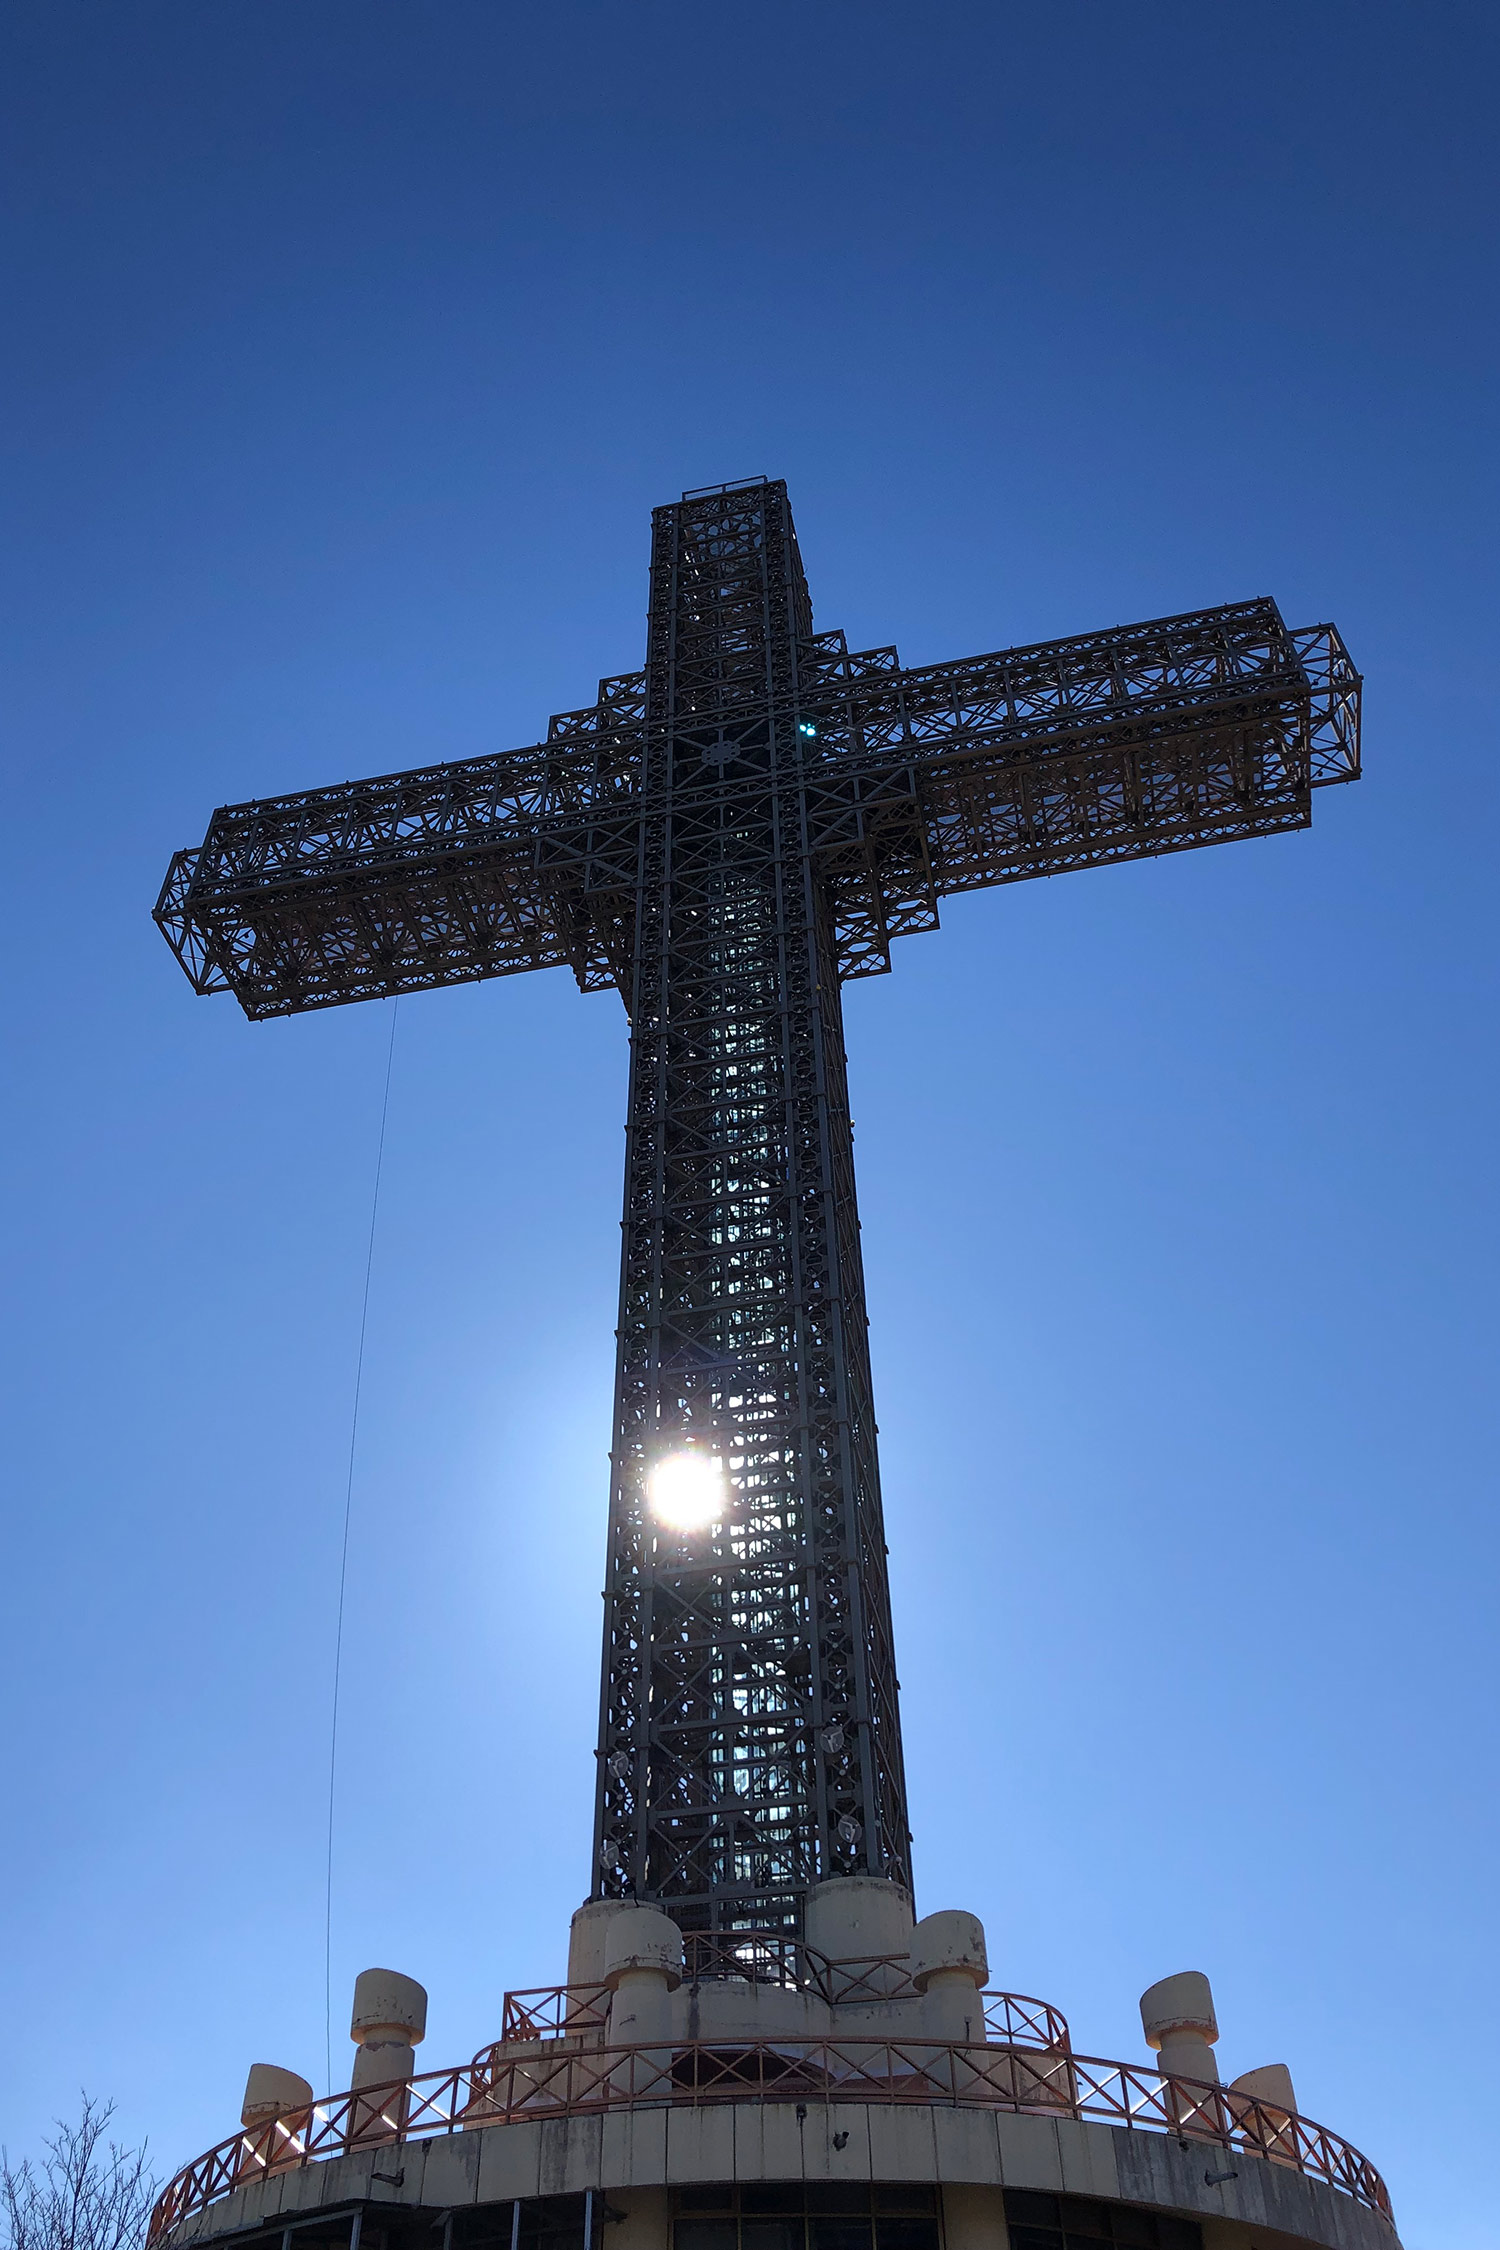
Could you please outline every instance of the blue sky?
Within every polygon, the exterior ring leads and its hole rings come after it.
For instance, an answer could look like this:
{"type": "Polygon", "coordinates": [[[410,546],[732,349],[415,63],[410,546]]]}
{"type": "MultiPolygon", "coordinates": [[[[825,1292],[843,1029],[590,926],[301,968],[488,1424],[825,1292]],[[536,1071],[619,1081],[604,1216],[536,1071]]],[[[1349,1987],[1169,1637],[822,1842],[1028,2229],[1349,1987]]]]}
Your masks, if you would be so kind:
{"type": "MultiPolygon", "coordinates": [[[[324,2075],[323,1818],[344,1465],[389,1017],[381,1006],[259,1027],[190,994],[148,919],[167,858],[219,802],[523,742],[641,655],[649,508],[689,486],[760,472],[789,478],[819,623],[922,662],[1270,591],[1293,623],[1335,618],[1366,675],[1366,779],[1320,797],[1311,834],[970,897],[847,1004],[920,1903],[982,1913],[996,1982],[1057,2001],[1086,2053],[1141,2056],[1137,1992],[1189,1964],[1215,1978],[1226,2073],[1285,2058],[1306,2111],[1352,2137],[1385,2170],[1410,2250],[1487,2242],[1495,2191],[1479,2165],[1494,2013],[1495,25],[1479,5],[833,4],[452,0],[14,0],[0,27],[4,192],[6,1150],[11,1200],[3,1652],[7,1734],[0,2137],[24,2150],[86,2083],[172,2166],[230,2130],[251,2059],[324,2075]]],[[[336,2059],[353,1972],[380,1960],[429,1984],[433,2067],[495,2035],[502,1990],[560,1976],[567,1914],[586,1889],[625,1064],[622,1010],[557,972],[406,1002],[397,1029],[353,1510],[332,1954],[336,2059]]]]}

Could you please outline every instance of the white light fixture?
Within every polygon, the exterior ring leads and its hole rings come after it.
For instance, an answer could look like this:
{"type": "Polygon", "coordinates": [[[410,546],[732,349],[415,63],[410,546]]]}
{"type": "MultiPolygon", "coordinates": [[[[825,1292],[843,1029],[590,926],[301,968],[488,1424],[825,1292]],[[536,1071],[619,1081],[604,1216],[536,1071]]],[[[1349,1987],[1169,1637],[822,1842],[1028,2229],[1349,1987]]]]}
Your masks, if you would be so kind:
{"type": "Polygon", "coordinates": [[[700,1531],[722,1520],[729,1507],[729,1493],[721,1463],[709,1456],[685,1451],[659,1461],[648,1474],[647,1491],[651,1512],[665,1527],[684,1532],[700,1531]]]}

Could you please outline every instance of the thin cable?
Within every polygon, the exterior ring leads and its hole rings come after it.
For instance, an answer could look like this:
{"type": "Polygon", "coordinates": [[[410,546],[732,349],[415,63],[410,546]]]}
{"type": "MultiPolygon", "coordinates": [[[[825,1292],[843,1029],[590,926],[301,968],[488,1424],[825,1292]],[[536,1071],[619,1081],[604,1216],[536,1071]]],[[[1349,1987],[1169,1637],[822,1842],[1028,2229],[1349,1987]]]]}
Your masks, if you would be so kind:
{"type": "Polygon", "coordinates": [[[332,2093],[331,2036],[331,1942],[335,1793],[342,1650],[356,1447],[377,1218],[399,1001],[397,997],[392,1007],[368,1236],[349,1443],[338,1594],[330,1738],[325,1899],[325,2086],[332,2093]]]}

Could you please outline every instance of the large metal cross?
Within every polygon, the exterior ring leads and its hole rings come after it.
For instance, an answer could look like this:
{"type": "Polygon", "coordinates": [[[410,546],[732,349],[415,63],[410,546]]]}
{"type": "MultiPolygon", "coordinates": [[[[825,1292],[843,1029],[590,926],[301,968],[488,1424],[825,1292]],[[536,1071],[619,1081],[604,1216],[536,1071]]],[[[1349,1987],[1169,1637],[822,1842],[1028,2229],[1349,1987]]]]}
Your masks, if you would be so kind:
{"type": "Polygon", "coordinates": [[[1359,680],[1333,627],[1287,628],[1269,598],[935,666],[903,670],[893,647],[850,653],[840,632],[816,633],[784,483],[757,480],[693,493],[654,512],[646,669],[602,681],[593,706],[551,719],[544,745],[218,810],[201,848],[174,858],[155,916],[199,993],[230,990],[253,1019],[566,964],[583,990],[618,989],[629,1015],[631,1060],[593,1891],[656,1900],[686,1928],[798,1930],[807,1886],[843,1872],[909,1879],[909,1850],[841,1015],[842,980],[887,971],[893,937],[933,929],[945,894],[1307,826],[1313,788],[1358,775],[1359,680]],[[652,1466],[684,1450],[721,1465],[729,1500],[706,1527],[674,1530],[647,1503],[652,1466]]]}

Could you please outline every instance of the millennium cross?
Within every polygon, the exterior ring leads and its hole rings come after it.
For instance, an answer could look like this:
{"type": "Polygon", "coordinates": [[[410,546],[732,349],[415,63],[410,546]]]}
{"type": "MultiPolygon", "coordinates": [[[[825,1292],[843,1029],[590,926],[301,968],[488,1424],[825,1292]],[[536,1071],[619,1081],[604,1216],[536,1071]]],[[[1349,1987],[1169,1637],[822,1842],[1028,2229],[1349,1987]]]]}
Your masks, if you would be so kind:
{"type": "Polygon", "coordinates": [[[892,938],[935,928],[944,894],[1307,826],[1313,788],[1358,776],[1360,681],[1333,626],[1288,629],[1268,598],[949,663],[904,670],[893,647],[850,653],[841,632],[816,633],[784,483],[758,480],[690,493],[654,513],[645,671],[602,680],[593,706],[553,718],[543,745],[218,810],[200,849],[176,854],[155,914],[197,992],[232,991],[252,1020],[564,964],[585,991],[616,988],[629,1015],[631,1053],[593,1892],[656,1901],[686,1929],[798,1931],[807,1887],[839,1873],[909,1879],[907,1825],[846,1078],[841,982],[889,970],[892,938]],[[726,1498],[711,1522],[682,1529],[647,1503],[652,1470],[682,1454],[715,1464],[726,1498]]]}

